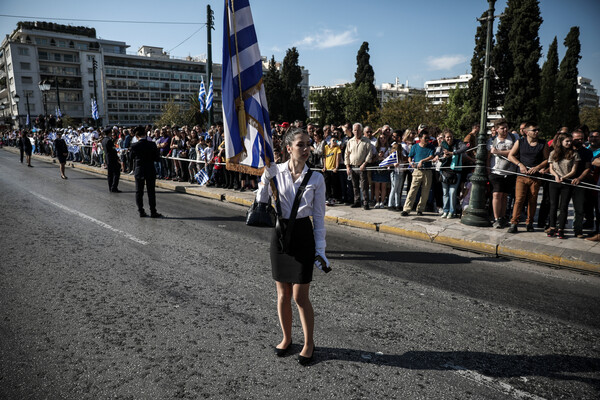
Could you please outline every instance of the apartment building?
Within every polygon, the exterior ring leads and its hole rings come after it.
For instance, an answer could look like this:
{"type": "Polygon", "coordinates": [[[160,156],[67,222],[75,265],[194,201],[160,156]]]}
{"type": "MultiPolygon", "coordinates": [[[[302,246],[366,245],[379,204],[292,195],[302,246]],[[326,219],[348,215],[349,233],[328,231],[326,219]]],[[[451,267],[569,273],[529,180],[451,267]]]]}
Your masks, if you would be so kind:
{"type": "Polygon", "coordinates": [[[427,81],[424,83],[426,95],[434,104],[440,104],[448,102],[449,94],[450,90],[458,88],[468,88],[468,82],[472,76],[471,74],[464,74],[456,77],[444,78],[427,81]]]}
{"type": "Polygon", "coordinates": [[[578,101],[579,107],[599,107],[599,97],[597,91],[591,83],[591,79],[579,76],[577,78],[577,87],[578,101]]]}

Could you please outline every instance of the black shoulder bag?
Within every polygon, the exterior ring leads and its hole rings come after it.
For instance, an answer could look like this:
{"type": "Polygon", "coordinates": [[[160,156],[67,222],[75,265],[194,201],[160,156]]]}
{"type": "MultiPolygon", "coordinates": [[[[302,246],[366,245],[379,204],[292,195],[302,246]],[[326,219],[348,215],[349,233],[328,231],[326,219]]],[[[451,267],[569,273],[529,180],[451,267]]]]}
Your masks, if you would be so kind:
{"type": "Polygon", "coordinates": [[[296,194],[291,212],[290,217],[286,222],[282,217],[281,206],[279,196],[277,196],[276,203],[277,211],[278,215],[275,227],[278,241],[278,252],[281,254],[290,254],[291,248],[291,236],[300,202],[313,171],[309,169],[306,174],[296,194]]]}

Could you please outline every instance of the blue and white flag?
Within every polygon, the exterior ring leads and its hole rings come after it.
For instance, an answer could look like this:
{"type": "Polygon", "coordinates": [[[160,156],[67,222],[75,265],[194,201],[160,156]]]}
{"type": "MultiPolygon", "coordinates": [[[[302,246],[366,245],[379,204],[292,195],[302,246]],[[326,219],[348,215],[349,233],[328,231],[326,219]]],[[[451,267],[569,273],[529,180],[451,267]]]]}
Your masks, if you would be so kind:
{"type": "Polygon", "coordinates": [[[380,163],[379,162],[379,167],[386,167],[397,163],[398,162],[397,151],[395,151],[387,157],[380,163]]]}
{"type": "Polygon", "coordinates": [[[206,106],[206,110],[210,110],[212,106],[213,100],[213,78],[212,74],[211,74],[209,87],[207,95],[206,106]]]}
{"type": "Polygon", "coordinates": [[[26,125],[29,126],[30,126],[30,116],[31,115],[27,114],[26,119],[26,125]]]}
{"type": "Polygon", "coordinates": [[[199,103],[199,107],[200,113],[203,113],[205,108],[205,94],[206,96],[205,88],[202,76],[201,79],[201,83],[198,96],[199,103]]]}
{"type": "Polygon", "coordinates": [[[62,113],[59,107],[58,107],[55,109],[55,113],[57,118],[62,117],[62,113]]]}
{"type": "Polygon", "coordinates": [[[91,102],[92,116],[94,120],[98,120],[99,118],[98,108],[97,103],[95,99],[92,99],[91,102]]]}
{"type": "Polygon", "coordinates": [[[226,0],[224,14],[223,54],[222,71],[222,101],[227,169],[257,175],[262,174],[263,168],[274,161],[268,107],[262,77],[262,62],[250,7],[249,0],[226,0]]]}
{"type": "Polygon", "coordinates": [[[206,184],[208,182],[209,178],[208,174],[207,173],[204,169],[202,169],[197,173],[195,174],[195,178],[199,185],[202,186],[206,184]]]}

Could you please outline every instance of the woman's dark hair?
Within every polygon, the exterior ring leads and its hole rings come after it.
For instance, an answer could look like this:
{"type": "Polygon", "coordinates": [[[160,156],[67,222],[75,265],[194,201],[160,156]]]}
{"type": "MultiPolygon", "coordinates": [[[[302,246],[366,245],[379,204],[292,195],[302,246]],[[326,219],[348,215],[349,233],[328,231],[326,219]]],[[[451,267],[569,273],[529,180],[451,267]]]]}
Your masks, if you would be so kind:
{"type": "Polygon", "coordinates": [[[284,146],[291,146],[293,141],[294,141],[295,136],[301,134],[307,134],[303,129],[299,128],[292,128],[288,130],[288,131],[285,135],[283,141],[284,142],[284,146]]]}
{"type": "Polygon", "coordinates": [[[552,145],[554,150],[550,158],[550,161],[557,162],[561,160],[565,159],[569,160],[573,158],[575,150],[574,151],[573,147],[567,149],[567,148],[563,147],[562,143],[564,139],[571,138],[573,137],[569,134],[562,133],[555,137],[552,145]]]}

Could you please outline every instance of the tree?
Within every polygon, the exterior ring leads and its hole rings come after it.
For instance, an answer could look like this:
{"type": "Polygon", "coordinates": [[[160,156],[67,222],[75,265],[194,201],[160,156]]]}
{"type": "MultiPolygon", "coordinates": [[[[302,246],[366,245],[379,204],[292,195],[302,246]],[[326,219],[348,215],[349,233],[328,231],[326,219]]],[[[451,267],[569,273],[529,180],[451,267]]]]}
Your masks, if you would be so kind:
{"type": "Polygon", "coordinates": [[[173,125],[182,126],[190,123],[188,116],[185,115],[185,109],[181,109],[183,108],[171,98],[168,103],[163,105],[163,111],[160,117],[155,124],[159,126],[171,126],[173,125]]]}
{"type": "Polygon", "coordinates": [[[281,79],[280,73],[277,67],[274,56],[270,60],[268,69],[263,78],[263,82],[265,87],[265,92],[267,99],[271,121],[282,121],[285,119],[284,110],[285,101],[283,83],[281,79]]]}
{"type": "MultiPolygon", "coordinates": [[[[465,94],[457,94],[457,96],[465,96],[469,107],[469,115],[465,116],[471,121],[470,126],[474,123],[479,123],[481,118],[481,109],[483,90],[483,81],[485,65],[485,59],[487,36],[487,11],[485,11],[480,20],[480,24],[477,28],[475,38],[475,46],[471,63],[471,71],[472,77],[468,83],[468,88],[465,94]]],[[[450,127],[447,122],[446,127],[450,127]]],[[[490,89],[489,94],[493,93],[490,89]]]]}
{"type": "Polygon", "coordinates": [[[494,46],[491,55],[491,66],[494,72],[491,76],[490,83],[490,89],[489,106],[494,109],[503,106],[505,98],[509,88],[509,82],[514,70],[512,53],[510,52],[509,45],[510,41],[509,36],[514,17],[513,18],[514,11],[521,0],[508,0],[506,9],[500,18],[494,46]]]}
{"type": "Polygon", "coordinates": [[[306,118],[306,110],[304,106],[304,100],[300,86],[302,82],[302,71],[298,64],[299,54],[296,48],[294,47],[287,50],[286,54],[283,60],[281,71],[281,79],[283,87],[283,93],[285,101],[282,102],[283,106],[283,113],[285,117],[291,120],[300,120],[304,121],[306,118]]]}
{"type": "Polygon", "coordinates": [[[560,112],[560,126],[566,126],[572,129],[579,125],[579,111],[576,88],[577,86],[578,64],[580,57],[581,46],[579,39],[579,27],[576,26],[571,28],[564,41],[564,45],[568,48],[561,62],[557,78],[557,108],[560,112]]]}
{"type": "Polygon", "coordinates": [[[540,118],[539,125],[541,132],[544,137],[552,137],[558,129],[560,125],[560,117],[557,111],[556,99],[557,91],[556,87],[557,83],[558,61],[557,42],[557,38],[555,37],[548,50],[547,58],[541,70],[541,84],[539,102],[539,114],[540,118]]]}
{"type": "Polygon", "coordinates": [[[381,111],[381,121],[384,121],[394,127],[405,129],[409,128],[416,129],[418,125],[423,123],[430,126],[441,126],[446,118],[444,105],[434,105],[427,99],[425,95],[415,95],[404,99],[400,98],[393,99],[385,103],[381,111]]]}
{"type": "Polygon", "coordinates": [[[581,122],[579,123],[587,125],[590,129],[590,131],[600,130],[600,107],[582,107],[580,113],[579,117],[581,122]]]}
{"type": "Polygon", "coordinates": [[[317,110],[320,112],[316,122],[321,126],[328,124],[342,125],[346,120],[344,116],[344,100],[343,102],[345,88],[341,88],[339,89],[326,89],[321,93],[315,93],[311,94],[311,101],[313,101],[317,110]]]}
{"type": "Polygon", "coordinates": [[[504,108],[504,113],[509,121],[515,124],[523,120],[538,120],[538,100],[540,89],[540,68],[538,63],[541,56],[541,48],[539,38],[539,27],[543,21],[541,17],[538,0],[521,0],[513,2],[516,7],[512,14],[513,19],[509,34],[509,48],[513,61],[514,70],[509,82],[508,90],[505,97],[504,108]]]}
{"type": "Polygon", "coordinates": [[[377,97],[377,91],[374,84],[375,77],[373,68],[370,64],[369,46],[368,42],[363,42],[357,54],[357,69],[355,75],[355,81],[351,87],[347,88],[344,93],[344,97],[346,101],[346,108],[345,112],[347,120],[352,121],[362,121],[366,119],[368,113],[375,113],[379,107],[379,103],[377,97]]]}
{"type": "MultiPolygon", "coordinates": [[[[455,89],[450,90],[448,102],[446,106],[446,115],[443,122],[443,126],[452,130],[456,135],[461,136],[462,133],[467,133],[475,121],[479,122],[479,120],[472,118],[475,114],[471,108],[472,106],[467,94],[468,89],[461,88],[457,85],[455,89]]],[[[473,107],[477,107],[476,103],[473,107]]]]}

